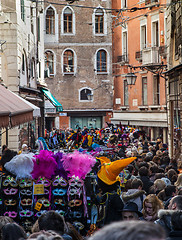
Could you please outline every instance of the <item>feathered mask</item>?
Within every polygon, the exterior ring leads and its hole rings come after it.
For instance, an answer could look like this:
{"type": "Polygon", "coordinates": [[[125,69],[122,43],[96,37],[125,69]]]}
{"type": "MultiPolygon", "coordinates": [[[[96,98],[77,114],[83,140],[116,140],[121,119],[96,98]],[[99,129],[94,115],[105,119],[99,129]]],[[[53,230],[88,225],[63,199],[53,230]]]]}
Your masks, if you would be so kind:
{"type": "Polygon", "coordinates": [[[95,165],[96,161],[97,160],[93,157],[87,154],[79,153],[78,151],[74,151],[74,153],[71,153],[63,156],[62,160],[65,171],[69,171],[68,176],[69,177],[76,176],[74,177],[79,177],[80,179],[84,179],[87,173],[89,173],[94,165],[95,165]]]}
{"type": "Polygon", "coordinates": [[[53,156],[53,153],[47,150],[41,150],[39,154],[40,155],[35,155],[35,159],[33,160],[34,164],[34,169],[33,167],[32,175],[33,179],[36,179],[40,177],[45,177],[49,179],[51,178],[51,176],[55,174],[55,171],[57,167],[57,163],[53,156]]]}
{"type": "Polygon", "coordinates": [[[57,164],[57,167],[55,171],[55,176],[60,176],[61,178],[61,175],[64,179],[68,179],[68,172],[66,171],[65,170],[63,166],[63,162],[61,160],[63,157],[63,153],[61,152],[57,152],[54,156],[53,154],[53,158],[56,160],[57,164]]]}
{"type": "Polygon", "coordinates": [[[34,154],[32,153],[27,153],[29,154],[22,153],[22,154],[14,156],[11,160],[12,161],[8,162],[4,165],[5,169],[9,171],[9,172],[13,174],[18,178],[31,178],[31,173],[33,169],[34,163],[33,164],[34,154]]]}

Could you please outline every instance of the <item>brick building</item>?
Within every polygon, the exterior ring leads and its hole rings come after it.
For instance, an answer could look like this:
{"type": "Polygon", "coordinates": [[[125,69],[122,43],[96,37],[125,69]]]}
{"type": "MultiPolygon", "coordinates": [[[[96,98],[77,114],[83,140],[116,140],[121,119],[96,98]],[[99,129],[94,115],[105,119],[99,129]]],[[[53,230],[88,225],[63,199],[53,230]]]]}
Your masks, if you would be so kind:
{"type": "Polygon", "coordinates": [[[52,4],[45,3],[45,68],[46,82],[51,92],[55,97],[63,106],[63,110],[60,114],[56,113],[55,108],[47,105],[46,114],[46,126],[49,130],[54,126],[58,128],[70,127],[75,128],[84,126],[101,128],[112,116],[112,104],[113,100],[112,85],[112,43],[111,20],[111,13],[107,9],[111,8],[111,1],[96,0],[96,1],[87,0],[77,1],[73,4],[67,5],[67,2],[55,0],[52,4]]]}
{"type": "Polygon", "coordinates": [[[167,84],[167,92],[168,112],[168,116],[169,136],[168,134],[169,142],[169,152],[170,156],[177,160],[182,160],[182,34],[181,30],[182,24],[182,6],[180,2],[170,1],[170,5],[167,12],[167,22],[168,28],[167,35],[168,57],[168,71],[166,72],[167,84]]]}
{"type": "Polygon", "coordinates": [[[43,11],[44,7],[42,2],[38,2],[26,0],[13,0],[15,1],[0,0],[0,47],[1,45],[0,54],[0,81],[9,89],[34,105],[35,109],[33,121],[25,123],[7,130],[3,129],[2,140],[2,145],[7,144],[9,148],[17,151],[24,142],[30,145],[30,130],[34,139],[44,134],[44,106],[42,94],[38,88],[38,85],[44,85],[44,33],[39,29],[43,29],[44,22],[43,11]]]}
{"type": "Polygon", "coordinates": [[[164,142],[167,142],[167,115],[166,92],[165,79],[161,77],[157,69],[160,69],[162,63],[166,64],[166,21],[165,0],[157,1],[152,1],[148,0],[144,1],[135,0],[131,1],[123,0],[124,1],[114,0],[112,2],[112,8],[117,9],[123,9],[120,14],[116,13],[116,18],[113,34],[113,61],[114,89],[114,96],[113,115],[112,122],[116,124],[128,125],[145,130],[152,140],[153,140],[160,136],[164,142]],[[127,81],[126,76],[131,70],[137,77],[135,85],[127,85],[127,81]],[[136,68],[130,68],[130,66],[136,66],[136,68]]]}

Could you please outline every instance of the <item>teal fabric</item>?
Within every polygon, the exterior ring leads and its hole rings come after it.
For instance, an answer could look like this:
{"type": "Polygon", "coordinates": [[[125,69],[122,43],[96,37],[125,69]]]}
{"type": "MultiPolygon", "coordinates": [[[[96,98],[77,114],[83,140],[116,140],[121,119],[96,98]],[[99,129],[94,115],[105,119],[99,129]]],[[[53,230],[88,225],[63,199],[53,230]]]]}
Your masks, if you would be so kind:
{"type": "Polygon", "coordinates": [[[63,111],[63,107],[62,106],[57,100],[51,93],[49,90],[43,88],[41,89],[45,95],[48,99],[49,100],[50,100],[52,104],[56,107],[56,112],[60,112],[63,111]]]}

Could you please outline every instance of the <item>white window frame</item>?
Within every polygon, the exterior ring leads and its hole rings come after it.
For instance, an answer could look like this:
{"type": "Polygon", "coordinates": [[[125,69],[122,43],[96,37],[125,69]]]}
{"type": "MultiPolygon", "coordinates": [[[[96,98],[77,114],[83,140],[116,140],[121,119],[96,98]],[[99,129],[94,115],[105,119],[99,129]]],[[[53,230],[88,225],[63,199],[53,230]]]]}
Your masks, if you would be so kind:
{"type": "Polygon", "coordinates": [[[140,22],[140,50],[142,50],[148,47],[148,43],[147,38],[148,37],[147,30],[147,19],[145,18],[146,19],[141,19],[140,22]],[[143,27],[146,26],[146,47],[143,47],[142,44],[142,27],[143,27]]]}
{"type": "Polygon", "coordinates": [[[110,72],[110,56],[108,50],[104,48],[101,48],[97,49],[97,50],[95,54],[95,58],[94,62],[95,64],[94,63],[95,74],[98,75],[103,75],[111,73],[110,72]],[[102,50],[106,51],[107,57],[106,55],[107,59],[107,71],[105,72],[97,72],[97,55],[98,51],[99,51],[102,50]]]}
{"type": "Polygon", "coordinates": [[[45,21],[44,19],[45,28],[44,26],[45,32],[45,42],[53,42],[58,41],[58,15],[56,9],[53,5],[50,4],[50,5],[46,7],[45,12],[45,21]],[[55,34],[46,34],[46,18],[47,10],[50,6],[54,11],[55,15],[55,27],[54,25],[55,29],[55,34]]]}
{"type": "Polygon", "coordinates": [[[79,102],[93,102],[94,95],[93,94],[93,89],[92,89],[89,87],[83,87],[79,89],[78,88],[79,94],[79,102]],[[90,100],[81,100],[81,91],[83,90],[86,89],[90,90],[92,95],[93,95],[93,98],[90,100]]]}
{"type": "MultiPolygon", "coordinates": [[[[128,100],[127,98],[128,104],[126,104],[125,97],[126,92],[125,91],[125,82],[127,84],[127,80],[125,78],[123,81],[123,106],[129,106],[129,87],[127,87],[127,96],[128,100]]],[[[128,86],[129,85],[127,85],[127,86],[128,86]]]]}
{"type": "Polygon", "coordinates": [[[129,55],[128,54],[128,29],[126,25],[126,29],[122,28],[122,55],[126,55],[124,54],[129,55]],[[127,45],[126,44],[127,50],[127,51],[125,54],[124,52],[124,36],[125,32],[127,35],[127,39],[126,43],[127,45]]]}
{"type": "Polygon", "coordinates": [[[63,76],[68,75],[74,75],[75,76],[77,72],[77,56],[75,51],[71,48],[67,48],[63,50],[65,51],[62,52],[61,61],[62,65],[61,63],[62,72],[63,76]],[[69,73],[68,71],[68,73],[64,72],[64,65],[63,67],[64,61],[64,52],[68,50],[69,50],[73,52],[74,56],[73,60],[74,58],[74,72],[69,73]]]}
{"type": "Polygon", "coordinates": [[[61,16],[61,35],[66,35],[64,36],[69,35],[69,36],[71,35],[75,35],[76,33],[76,28],[75,26],[76,22],[75,17],[75,13],[73,9],[69,6],[65,6],[62,11],[61,16]],[[72,12],[72,28],[73,32],[71,33],[64,33],[64,12],[66,8],[69,8],[72,12]]]}
{"type": "Polygon", "coordinates": [[[153,30],[153,24],[156,22],[158,22],[158,33],[159,31],[158,38],[158,42],[160,47],[160,27],[159,14],[154,14],[156,15],[151,16],[151,46],[154,47],[155,47],[154,44],[154,36],[155,38],[153,30]]]}
{"type": "Polygon", "coordinates": [[[127,0],[125,0],[121,0],[121,8],[127,8],[128,3],[127,0]],[[126,1],[126,5],[125,2],[125,1],[126,1]]]}
{"type": "Polygon", "coordinates": [[[102,6],[99,5],[98,7],[94,9],[94,11],[92,15],[92,20],[93,34],[95,36],[102,36],[107,35],[107,14],[105,10],[102,6]],[[104,26],[103,33],[96,33],[95,30],[95,16],[96,12],[99,8],[103,10],[104,24],[103,22],[104,26]]]}
{"type": "MultiPolygon", "coordinates": [[[[44,54],[48,51],[53,53],[54,61],[53,66],[54,64],[54,74],[50,74],[51,77],[54,77],[56,74],[56,56],[55,52],[51,49],[45,49],[44,54]]],[[[45,66],[45,65],[44,64],[44,66],[45,66]]]]}
{"type": "Polygon", "coordinates": [[[164,14],[164,45],[167,45],[167,41],[168,35],[167,37],[168,32],[167,34],[168,28],[167,30],[168,25],[167,27],[167,20],[168,22],[166,11],[164,14]]]}

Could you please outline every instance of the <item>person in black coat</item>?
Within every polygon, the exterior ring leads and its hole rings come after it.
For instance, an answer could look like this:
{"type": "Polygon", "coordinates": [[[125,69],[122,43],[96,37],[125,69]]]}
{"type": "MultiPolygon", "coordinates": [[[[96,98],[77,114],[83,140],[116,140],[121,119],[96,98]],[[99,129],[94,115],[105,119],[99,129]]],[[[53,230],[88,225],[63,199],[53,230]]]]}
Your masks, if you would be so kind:
{"type": "Polygon", "coordinates": [[[174,212],[171,217],[171,222],[172,230],[169,234],[169,238],[168,236],[167,240],[181,240],[182,238],[182,211],[177,211],[179,212],[174,212]]]}
{"type": "Polygon", "coordinates": [[[148,194],[149,194],[149,190],[150,188],[153,184],[154,183],[150,180],[149,175],[149,169],[148,171],[147,167],[143,166],[139,169],[139,174],[140,178],[143,183],[143,190],[148,194]]]}

